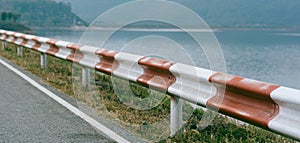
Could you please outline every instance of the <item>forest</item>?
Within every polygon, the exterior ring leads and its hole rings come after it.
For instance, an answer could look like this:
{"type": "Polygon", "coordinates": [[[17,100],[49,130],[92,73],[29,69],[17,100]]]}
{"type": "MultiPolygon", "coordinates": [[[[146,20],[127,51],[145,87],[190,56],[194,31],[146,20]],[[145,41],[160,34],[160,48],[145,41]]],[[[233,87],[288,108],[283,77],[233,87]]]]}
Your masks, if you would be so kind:
{"type": "Polygon", "coordinates": [[[31,34],[29,33],[33,33],[33,31],[28,27],[24,25],[19,23],[18,19],[20,19],[21,15],[21,14],[10,12],[1,12],[0,15],[0,29],[4,29],[12,31],[16,31],[31,34]]]}
{"type": "Polygon", "coordinates": [[[0,0],[0,13],[6,13],[2,20],[7,21],[12,21],[20,23],[34,28],[35,27],[62,27],[81,26],[85,26],[88,24],[72,12],[71,4],[69,3],[57,2],[49,0],[0,0]]]}

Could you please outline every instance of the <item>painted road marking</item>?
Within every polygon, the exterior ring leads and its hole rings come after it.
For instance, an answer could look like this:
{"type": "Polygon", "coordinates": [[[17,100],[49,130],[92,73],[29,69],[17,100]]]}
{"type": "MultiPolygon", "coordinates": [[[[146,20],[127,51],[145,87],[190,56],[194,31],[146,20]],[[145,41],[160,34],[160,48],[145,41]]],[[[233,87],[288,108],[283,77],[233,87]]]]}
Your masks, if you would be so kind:
{"type": "Polygon", "coordinates": [[[59,103],[63,106],[67,108],[67,109],[87,122],[92,126],[94,127],[109,137],[114,140],[121,143],[131,143],[125,139],[102,124],[98,122],[94,119],[84,113],[77,108],[72,105],[58,96],[53,93],[35,81],[29,77],[13,67],[1,59],[0,58],[0,63],[18,75],[35,87],[59,103]]]}

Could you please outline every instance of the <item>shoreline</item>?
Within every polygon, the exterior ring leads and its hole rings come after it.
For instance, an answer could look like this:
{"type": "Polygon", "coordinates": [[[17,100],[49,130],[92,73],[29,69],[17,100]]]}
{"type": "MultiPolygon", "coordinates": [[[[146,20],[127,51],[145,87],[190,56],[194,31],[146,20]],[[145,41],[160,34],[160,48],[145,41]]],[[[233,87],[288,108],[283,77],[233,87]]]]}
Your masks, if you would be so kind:
{"type": "Polygon", "coordinates": [[[19,23],[15,23],[9,22],[11,23],[7,22],[0,22],[0,29],[4,29],[6,30],[19,32],[29,34],[33,34],[35,33],[34,30],[33,30],[25,25],[19,23]]]}
{"type": "MultiPolygon", "coordinates": [[[[211,29],[199,28],[180,29],[172,28],[143,28],[138,27],[134,28],[122,28],[121,30],[124,31],[128,31],[147,32],[179,32],[183,31],[190,32],[212,32],[231,31],[275,31],[286,32],[291,31],[300,30],[300,28],[290,27],[269,27],[271,28],[265,27],[211,27],[211,29]]],[[[103,30],[107,31],[111,31],[119,30],[121,29],[113,27],[93,27],[77,26],[73,26],[71,27],[50,27],[45,30],[49,30],[61,30],[80,31],[92,30],[99,31],[103,31],[103,30]]],[[[46,27],[31,27],[32,30],[44,30],[46,29],[44,28],[46,27]]]]}

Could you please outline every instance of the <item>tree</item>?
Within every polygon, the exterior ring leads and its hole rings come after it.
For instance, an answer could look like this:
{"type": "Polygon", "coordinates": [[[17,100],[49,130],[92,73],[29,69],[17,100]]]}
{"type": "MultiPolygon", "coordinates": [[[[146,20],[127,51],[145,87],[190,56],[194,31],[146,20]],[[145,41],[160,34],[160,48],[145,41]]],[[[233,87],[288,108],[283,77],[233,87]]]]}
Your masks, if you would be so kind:
{"type": "Polygon", "coordinates": [[[6,12],[2,12],[1,15],[1,19],[4,23],[6,21],[7,17],[7,13],[6,12]]]}
{"type": "Polygon", "coordinates": [[[9,12],[7,14],[8,22],[11,22],[12,16],[13,18],[13,13],[9,12]]]}
{"type": "Polygon", "coordinates": [[[20,17],[22,15],[18,14],[13,14],[12,17],[14,23],[16,23],[16,22],[20,17]]]}

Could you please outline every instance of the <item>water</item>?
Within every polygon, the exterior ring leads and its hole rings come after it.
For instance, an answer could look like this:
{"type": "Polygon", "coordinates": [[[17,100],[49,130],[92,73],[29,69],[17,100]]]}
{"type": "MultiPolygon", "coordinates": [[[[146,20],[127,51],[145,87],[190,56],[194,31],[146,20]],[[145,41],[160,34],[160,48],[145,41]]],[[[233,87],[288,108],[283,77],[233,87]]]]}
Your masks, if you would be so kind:
{"type": "MultiPolygon", "coordinates": [[[[300,36],[284,35],[278,35],[278,32],[274,31],[228,31],[224,32],[217,33],[217,36],[221,43],[223,51],[225,56],[227,69],[228,73],[259,80],[295,88],[300,89],[300,36]]],[[[284,34],[285,32],[281,33],[284,34]]]]}
{"type": "Polygon", "coordinates": [[[37,30],[33,30],[37,33],[35,35],[51,38],[59,40],[67,41],[75,43],[78,43],[83,32],[84,31],[80,31],[64,30],[55,30],[43,29],[39,29],[37,30]]]}
{"type": "MultiPolygon", "coordinates": [[[[241,76],[262,81],[268,82],[285,86],[300,89],[300,32],[288,32],[271,30],[267,31],[251,30],[228,30],[226,31],[221,31],[215,32],[216,36],[219,41],[224,54],[227,73],[241,76]]],[[[119,50],[131,41],[139,37],[150,35],[159,35],[173,40],[184,47],[185,52],[187,52],[194,63],[197,66],[205,68],[209,68],[209,64],[204,53],[190,36],[181,32],[162,32],[122,31],[114,34],[104,46],[106,49],[119,50]]],[[[83,31],[54,30],[49,31],[45,30],[46,31],[38,31],[39,35],[72,42],[78,43],[83,32],[83,31]]],[[[165,49],[172,48],[171,46],[163,45],[157,45],[153,44],[151,48],[157,48],[156,51],[162,51],[166,54],[160,57],[163,58],[168,55],[175,55],[175,61],[183,61],[188,58],[181,55],[181,51],[168,50],[164,51],[165,49]]],[[[138,53],[146,49],[141,48],[128,50],[134,53],[138,53]]],[[[96,46],[100,46],[97,42],[97,40],[92,40],[88,45],[96,46]]],[[[142,45],[137,45],[134,47],[146,47],[142,45]]]]}

